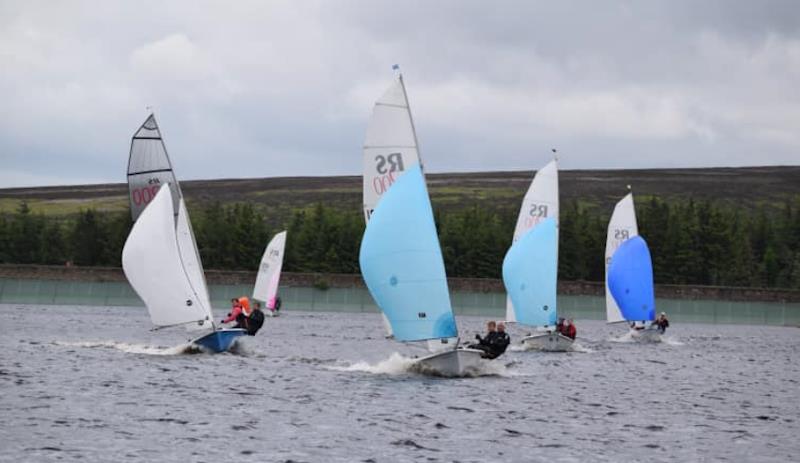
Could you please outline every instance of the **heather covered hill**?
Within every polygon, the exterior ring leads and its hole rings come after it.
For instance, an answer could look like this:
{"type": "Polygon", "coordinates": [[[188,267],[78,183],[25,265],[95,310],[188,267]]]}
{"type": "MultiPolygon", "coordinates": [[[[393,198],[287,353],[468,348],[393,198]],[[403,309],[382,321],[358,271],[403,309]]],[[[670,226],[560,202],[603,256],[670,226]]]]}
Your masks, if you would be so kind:
{"type": "MultiPolygon", "coordinates": [[[[564,204],[574,200],[582,205],[597,209],[597,214],[610,213],[615,201],[625,193],[627,185],[631,185],[639,202],[653,196],[668,202],[688,200],[721,202],[747,210],[762,206],[780,208],[785,201],[800,196],[800,166],[772,166],[766,167],[622,170],[565,170],[560,172],[561,199],[564,204]]],[[[338,208],[360,211],[361,195],[361,176],[337,176],[333,177],[293,177],[197,180],[180,182],[190,209],[198,209],[216,201],[223,204],[249,202],[266,215],[269,222],[278,224],[287,222],[293,210],[305,209],[318,202],[338,208]]],[[[429,174],[427,178],[434,206],[442,210],[461,209],[477,205],[511,213],[516,211],[533,175],[532,171],[429,174]]],[[[33,212],[48,215],[72,215],[89,208],[102,212],[124,211],[128,209],[126,183],[110,184],[0,189],[0,212],[13,212],[21,201],[26,201],[33,212]]]]}

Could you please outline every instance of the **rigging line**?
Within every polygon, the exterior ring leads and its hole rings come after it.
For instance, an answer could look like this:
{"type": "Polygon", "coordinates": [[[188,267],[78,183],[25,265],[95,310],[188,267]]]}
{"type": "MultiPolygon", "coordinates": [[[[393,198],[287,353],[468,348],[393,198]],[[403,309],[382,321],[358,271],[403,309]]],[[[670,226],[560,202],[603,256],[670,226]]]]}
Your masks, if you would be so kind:
{"type": "Polygon", "coordinates": [[[396,104],[392,103],[387,103],[377,102],[376,101],[375,106],[382,106],[398,108],[405,109],[409,109],[409,107],[405,105],[396,104]]]}
{"type": "Polygon", "coordinates": [[[146,174],[164,172],[172,172],[172,168],[165,168],[163,169],[156,169],[152,170],[135,172],[130,173],[126,174],[129,176],[146,174]]]}
{"type": "MultiPolygon", "coordinates": [[[[204,319],[199,319],[197,320],[179,323],[168,325],[163,325],[152,328],[150,331],[158,331],[162,329],[170,328],[184,325],[188,325],[190,324],[203,322],[208,321],[204,319]]],[[[213,321],[209,320],[211,323],[213,328],[213,321]]]]}

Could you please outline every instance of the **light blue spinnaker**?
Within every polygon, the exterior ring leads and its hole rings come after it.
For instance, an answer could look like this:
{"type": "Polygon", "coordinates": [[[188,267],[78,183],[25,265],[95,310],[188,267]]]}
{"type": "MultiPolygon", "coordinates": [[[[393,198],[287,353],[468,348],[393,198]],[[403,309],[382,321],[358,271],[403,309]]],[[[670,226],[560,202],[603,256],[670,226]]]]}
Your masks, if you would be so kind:
{"type": "Polygon", "coordinates": [[[644,239],[638,235],[623,242],[613,254],[608,270],[608,287],[625,320],[630,321],[650,321],[655,319],[655,305],[652,262],[648,247],[644,239]]]}
{"type": "Polygon", "coordinates": [[[414,165],[401,175],[380,200],[368,223],[362,240],[359,259],[362,275],[372,296],[389,321],[395,339],[402,341],[413,341],[453,337],[457,336],[457,329],[451,306],[443,259],[425,181],[419,165],[414,165]]]}
{"type": "Polygon", "coordinates": [[[533,326],[552,326],[556,324],[557,264],[557,249],[558,233],[555,218],[548,218],[529,231],[511,247],[504,258],[503,267],[503,280],[507,291],[512,301],[517,322],[533,326]]]}

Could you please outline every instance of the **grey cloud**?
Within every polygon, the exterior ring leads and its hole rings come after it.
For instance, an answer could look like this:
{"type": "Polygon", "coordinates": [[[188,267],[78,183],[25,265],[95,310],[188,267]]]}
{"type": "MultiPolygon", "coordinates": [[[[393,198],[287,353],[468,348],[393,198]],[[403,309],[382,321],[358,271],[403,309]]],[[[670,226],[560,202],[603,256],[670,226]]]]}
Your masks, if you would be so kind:
{"type": "Polygon", "coordinates": [[[359,174],[360,148],[372,103],[391,79],[390,65],[402,64],[426,162],[430,170],[534,169],[547,159],[551,145],[563,148],[563,168],[584,168],[781,164],[795,163],[800,145],[800,96],[795,89],[800,76],[800,5],[792,1],[719,1],[605,2],[360,1],[356,2],[64,2],[0,2],[0,53],[7,64],[0,76],[0,93],[5,109],[0,116],[0,156],[6,168],[0,186],[98,181],[122,181],[130,136],[145,117],[148,104],[154,107],[181,178],[248,176],[359,174]]]}

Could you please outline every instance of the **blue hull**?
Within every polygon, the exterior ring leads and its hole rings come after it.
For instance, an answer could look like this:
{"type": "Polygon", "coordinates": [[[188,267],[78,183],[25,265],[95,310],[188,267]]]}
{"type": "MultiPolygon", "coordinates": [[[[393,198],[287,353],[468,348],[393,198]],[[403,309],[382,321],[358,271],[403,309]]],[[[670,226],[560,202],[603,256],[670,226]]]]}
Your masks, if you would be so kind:
{"type": "Polygon", "coordinates": [[[246,331],[242,329],[225,329],[221,330],[215,331],[192,341],[192,343],[201,347],[214,353],[220,353],[228,351],[237,337],[245,335],[246,331]]]}

